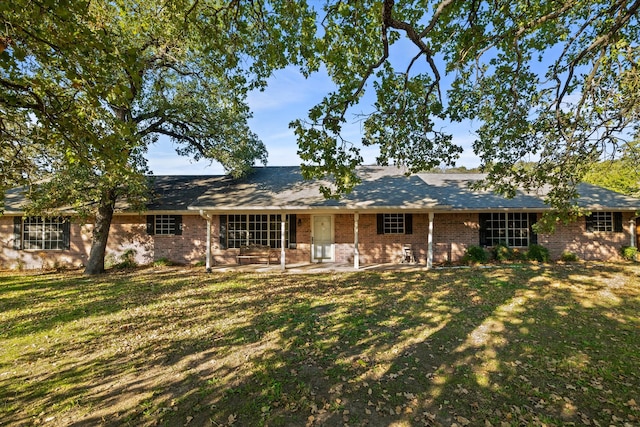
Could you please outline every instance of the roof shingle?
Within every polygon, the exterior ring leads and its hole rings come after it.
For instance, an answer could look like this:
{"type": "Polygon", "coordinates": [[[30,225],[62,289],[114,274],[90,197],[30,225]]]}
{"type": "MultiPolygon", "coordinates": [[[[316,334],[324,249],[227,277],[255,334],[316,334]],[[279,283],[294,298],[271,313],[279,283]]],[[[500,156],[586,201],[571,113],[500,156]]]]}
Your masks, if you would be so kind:
{"type": "MultiPolygon", "coordinates": [[[[279,166],[275,167],[258,167],[247,177],[235,180],[228,176],[219,175],[199,176],[150,176],[153,198],[147,207],[148,211],[171,211],[202,210],[223,212],[242,211],[296,211],[301,212],[315,210],[380,211],[390,210],[477,211],[515,209],[539,211],[549,209],[544,203],[544,191],[530,192],[519,191],[514,198],[508,199],[489,191],[471,189],[469,185],[485,176],[480,174],[435,174],[423,173],[408,175],[404,169],[392,167],[365,166],[358,168],[357,174],[363,180],[352,192],[338,200],[324,198],[320,192],[320,186],[331,184],[327,181],[303,179],[300,168],[296,166],[279,166]]],[[[589,184],[582,184],[577,188],[581,196],[577,203],[583,208],[595,210],[632,211],[640,209],[640,200],[589,184]]],[[[21,212],[26,199],[20,189],[13,189],[7,193],[5,200],[5,213],[21,212]]],[[[126,205],[119,205],[120,210],[127,210],[126,205]]]]}

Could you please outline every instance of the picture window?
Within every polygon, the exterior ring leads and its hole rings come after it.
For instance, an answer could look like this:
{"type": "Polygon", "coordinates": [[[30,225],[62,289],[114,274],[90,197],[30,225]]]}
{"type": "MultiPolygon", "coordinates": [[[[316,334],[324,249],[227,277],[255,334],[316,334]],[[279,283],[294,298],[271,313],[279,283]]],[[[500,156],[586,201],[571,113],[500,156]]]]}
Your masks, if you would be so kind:
{"type": "Polygon", "coordinates": [[[26,250],[62,250],[67,248],[69,239],[69,234],[68,219],[61,217],[41,218],[43,217],[25,217],[22,222],[22,231],[19,237],[22,241],[22,248],[26,250]]]}

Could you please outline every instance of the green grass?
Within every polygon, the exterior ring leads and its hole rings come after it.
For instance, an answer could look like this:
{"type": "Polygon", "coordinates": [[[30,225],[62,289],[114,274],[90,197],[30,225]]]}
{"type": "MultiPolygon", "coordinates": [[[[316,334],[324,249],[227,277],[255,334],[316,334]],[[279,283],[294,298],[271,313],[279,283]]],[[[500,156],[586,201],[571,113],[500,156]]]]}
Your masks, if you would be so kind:
{"type": "Polygon", "coordinates": [[[0,273],[0,419],[4,425],[253,425],[367,425],[371,426],[472,425],[640,425],[640,267],[630,264],[577,264],[561,266],[531,266],[440,270],[427,272],[367,272],[335,275],[251,274],[206,274],[199,269],[172,268],[120,271],[93,279],[76,273],[26,274],[0,273]]]}

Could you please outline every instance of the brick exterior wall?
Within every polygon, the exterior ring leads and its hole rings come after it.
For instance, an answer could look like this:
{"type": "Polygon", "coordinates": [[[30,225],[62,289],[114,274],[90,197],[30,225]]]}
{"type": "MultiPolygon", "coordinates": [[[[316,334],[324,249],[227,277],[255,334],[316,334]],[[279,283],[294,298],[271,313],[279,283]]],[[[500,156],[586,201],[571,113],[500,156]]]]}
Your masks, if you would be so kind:
{"type": "Polygon", "coordinates": [[[191,215],[182,215],[182,235],[174,236],[154,236],[153,240],[153,260],[165,258],[180,264],[194,264],[200,261],[204,261],[206,253],[206,243],[207,223],[205,219],[199,216],[191,215]]]}
{"type": "Polygon", "coordinates": [[[548,235],[538,235],[538,243],[548,248],[552,259],[558,259],[564,251],[572,252],[578,256],[581,260],[612,260],[621,258],[619,250],[623,246],[629,246],[631,237],[629,224],[634,215],[630,213],[623,213],[622,218],[623,232],[587,232],[585,218],[580,218],[575,222],[565,225],[559,225],[555,233],[548,235]]]}
{"type": "Polygon", "coordinates": [[[0,269],[47,269],[59,266],[76,267],[84,265],[89,252],[85,247],[87,242],[90,244],[91,235],[86,233],[85,228],[77,224],[71,224],[70,231],[70,250],[64,250],[49,251],[41,250],[14,250],[14,216],[0,216],[0,269]]]}
{"type": "MultiPolygon", "coordinates": [[[[413,214],[413,229],[411,234],[377,234],[377,222],[375,214],[360,214],[358,224],[360,261],[361,265],[376,263],[386,263],[401,262],[404,244],[410,244],[417,262],[425,264],[427,259],[429,214],[413,214]]],[[[469,245],[478,244],[478,221],[477,214],[434,214],[434,262],[458,261],[462,256],[469,245]]],[[[354,250],[354,215],[336,215],[336,261],[352,263],[354,250]]]]}
{"type": "MultiPolygon", "coordinates": [[[[417,260],[421,262],[426,259],[428,218],[427,214],[413,214],[413,234],[378,234],[376,214],[360,214],[358,222],[360,263],[362,265],[377,263],[383,263],[400,262],[403,254],[403,245],[410,244],[417,260]]],[[[339,242],[336,237],[336,243],[341,243],[343,247],[341,252],[342,257],[336,261],[353,263],[354,245],[354,215],[348,215],[348,221],[343,220],[349,231],[344,233],[345,239],[339,242]]],[[[336,236],[341,234],[336,225],[336,236]]]]}
{"type": "MultiPolygon", "coordinates": [[[[198,215],[183,215],[183,234],[179,236],[149,236],[146,231],[146,215],[115,215],[112,222],[105,257],[106,264],[119,262],[127,251],[133,251],[135,263],[145,265],[164,257],[179,264],[192,264],[205,259],[206,243],[206,221],[198,215]]],[[[80,267],[86,264],[90,251],[93,225],[80,225],[72,222],[70,229],[70,250],[14,250],[13,216],[1,216],[0,221],[0,269],[31,269],[50,268],[58,266],[73,267],[80,267]]]]}
{"type": "MultiPolygon", "coordinates": [[[[106,257],[107,262],[117,262],[123,254],[130,250],[135,251],[135,261],[142,266],[162,258],[181,264],[193,264],[205,260],[206,248],[206,220],[198,215],[183,215],[182,236],[149,236],[146,231],[146,215],[116,215],[112,223],[106,257]]],[[[70,249],[58,251],[13,250],[13,216],[0,216],[0,269],[17,268],[34,269],[61,266],[82,266],[87,262],[91,241],[91,225],[71,224],[70,249]]],[[[413,213],[413,234],[377,234],[376,214],[359,214],[359,235],[360,265],[400,262],[404,244],[411,244],[416,260],[422,264],[426,264],[429,215],[413,213]]],[[[619,259],[619,247],[630,244],[629,223],[632,213],[623,213],[623,232],[613,233],[587,233],[584,218],[568,225],[559,225],[555,234],[538,236],[538,243],[548,248],[553,259],[559,258],[563,251],[571,251],[584,260],[596,260],[619,259]]],[[[434,218],[434,263],[455,262],[459,261],[469,246],[479,244],[478,213],[435,213],[434,218]]],[[[334,217],[335,237],[334,254],[336,263],[353,263],[354,249],[354,215],[337,213],[334,217]]],[[[296,218],[296,249],[285,249],[286,264],[309,263],[311,258],[312,214],[298,214],[296,218]]],[[[212,216],[212,264],[235,264],[238,249],[221,249],[220,244],[220,216],[212,216]]]]}

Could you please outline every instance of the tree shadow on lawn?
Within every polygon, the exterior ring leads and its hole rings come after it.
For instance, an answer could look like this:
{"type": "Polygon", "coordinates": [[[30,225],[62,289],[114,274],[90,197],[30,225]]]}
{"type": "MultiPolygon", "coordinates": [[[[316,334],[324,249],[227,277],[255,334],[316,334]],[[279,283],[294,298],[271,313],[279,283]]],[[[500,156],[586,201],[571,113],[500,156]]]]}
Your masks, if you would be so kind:
{"type": "Polygon", "coordinates": [[[142,291],[131,296],[134,305],[121,310],[129,316],[97,315],[108,318],[96,336],[46,345],[44,352],[29,350],[14,364],[40,366],[0,381],[0,397],[8,423],[19,425],[48,420],[60,425],[187,425],[448,425],[474,425],[490,423],[557,424],[592,420],[613,425],[639,415],[632,401],[640,383],[633,367],[640,365],[637,334],[640,300],[638,287],[620,282],[629,278],[617,267],[600,268],[595,274],[584,267],[550,268],[525,267],[488,270],[445,270],[423,273],[363,273],[328,276],[256,275],[200,276],[161,286],[162,278],[143,275],[140,282],[158,281],[159,294],[142,291]]]}
{"type": "MultiPolygon", "coordinates": [[[[150,274],[146,268],[142,274],[136,274],[135,270],[121,271],[94,277],[86,276],[80,272],[50,273],[34,275],[16,275],[14,279],[0,284],[0,313],[4,313],[2,338],[17,338],[46,332],[65,324],[95,316],[112,315],[140,305],[147,305],[186,289],[192,292],[198,292],[198,288],[191,288],[205,273],[196,274],[193,280],[185,279],[185,271],[189,276],[194,275],[194,270],[170,269],[150,274]]],[[[214,279],[210,284],[216,283],[214,279]]]]}

